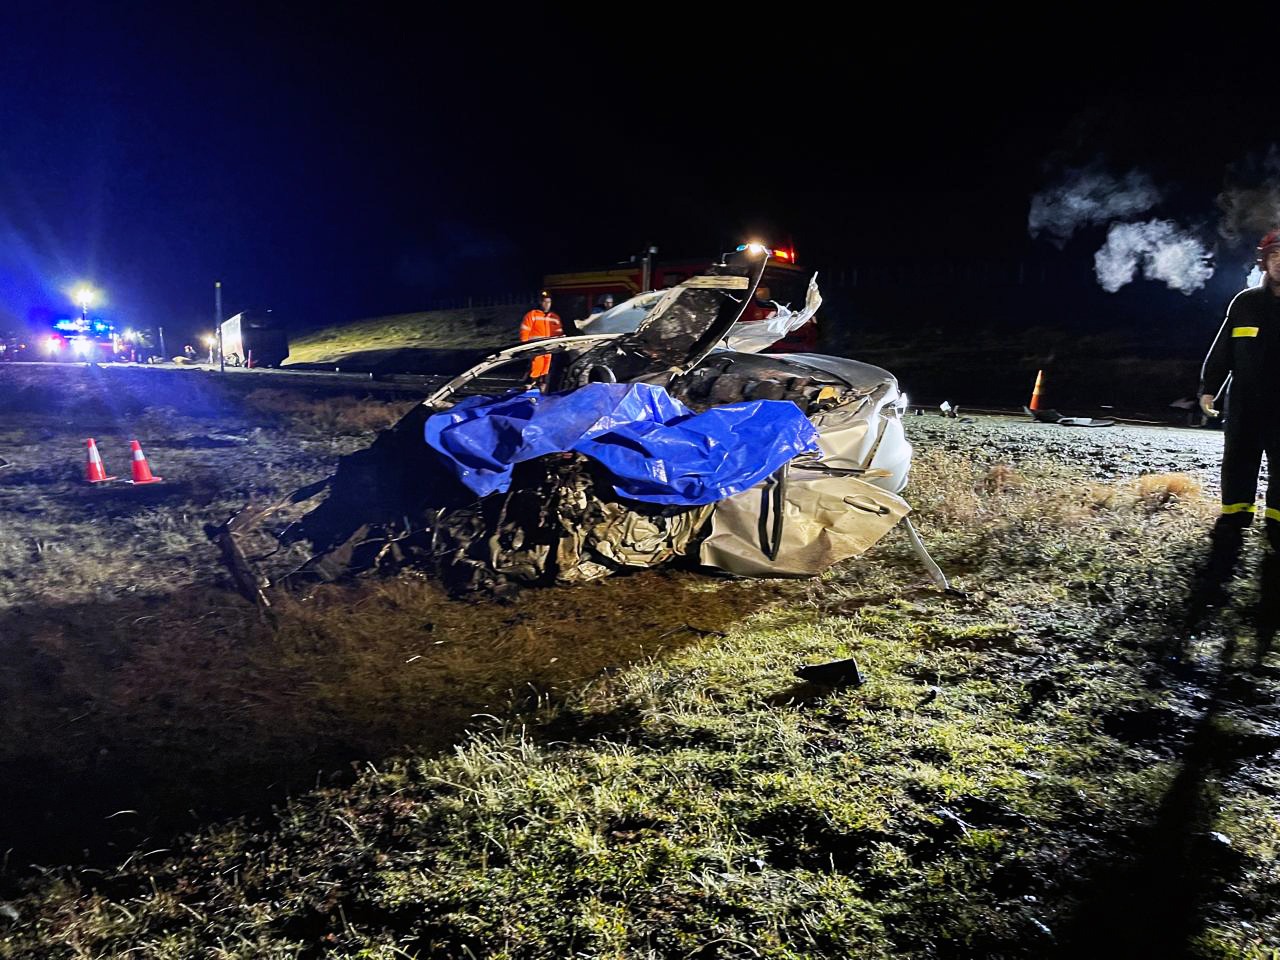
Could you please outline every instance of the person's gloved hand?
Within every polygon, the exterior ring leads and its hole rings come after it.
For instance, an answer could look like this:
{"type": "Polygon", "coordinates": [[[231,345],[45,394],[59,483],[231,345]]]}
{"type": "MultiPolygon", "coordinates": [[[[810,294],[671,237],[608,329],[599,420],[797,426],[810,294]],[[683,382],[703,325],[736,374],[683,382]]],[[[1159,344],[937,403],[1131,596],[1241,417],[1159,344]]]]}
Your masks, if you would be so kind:
{"type": "Polygon", "coordinates": [[[1219,411],[1213,407],[1215,397],[1211,394],[1202,394],[1199,399],[1200,408],[1207,417],[1214,418],[1219,417],[1219,411]]]}

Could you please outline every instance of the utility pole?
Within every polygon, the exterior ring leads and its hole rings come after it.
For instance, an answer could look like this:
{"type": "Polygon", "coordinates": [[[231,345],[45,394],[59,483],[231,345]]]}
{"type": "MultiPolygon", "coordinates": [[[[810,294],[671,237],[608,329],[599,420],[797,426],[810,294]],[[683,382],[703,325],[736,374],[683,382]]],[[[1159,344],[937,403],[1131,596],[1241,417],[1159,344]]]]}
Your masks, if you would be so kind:
{"type": "Polygon", "coordinates": [[[217,341],[217,348],[220,372],[225,373],[225,360],[223,352],[222,321],[221,282],[215,280],[215,330],[217,341]]]}
{"type": "Polygon", "coordinates": [[[652,256],[658,252],[657,246],[647,246],[643,259],[641,288],[643,293],[649,291],[652,273],[652,256]]]}

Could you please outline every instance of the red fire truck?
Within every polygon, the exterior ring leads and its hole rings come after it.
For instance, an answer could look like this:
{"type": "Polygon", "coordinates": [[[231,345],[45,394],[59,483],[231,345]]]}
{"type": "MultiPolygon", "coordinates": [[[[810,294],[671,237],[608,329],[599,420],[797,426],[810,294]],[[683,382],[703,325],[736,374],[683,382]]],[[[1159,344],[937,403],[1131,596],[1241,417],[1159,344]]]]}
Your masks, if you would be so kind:
{"type": "MultiPolygon", "coordinates": [[[[617,304],[647,290],[669,289],[692,276],[706,273],[711,265],[707,260],[654,261],[655,247],[627,262],[600,269],[547,275],[543,279],[543,288],[552,294],[555,310],[563,319],[583,320],[606,294],[611,294],[617,304]]],[[[804,307],[810,272],[797,264],[794,249],[770,249],[770,257],[755,297],[743,317],[744,322],[765,320],[776,314],[776,303],[798,312],[804,307]]],[[[817,348],[817,326],[815,318],[769,348],[769,352],[815,352],[817,348]]],[[[747,249],[745,243],[724,259],[731,263],[747,249]]]]}

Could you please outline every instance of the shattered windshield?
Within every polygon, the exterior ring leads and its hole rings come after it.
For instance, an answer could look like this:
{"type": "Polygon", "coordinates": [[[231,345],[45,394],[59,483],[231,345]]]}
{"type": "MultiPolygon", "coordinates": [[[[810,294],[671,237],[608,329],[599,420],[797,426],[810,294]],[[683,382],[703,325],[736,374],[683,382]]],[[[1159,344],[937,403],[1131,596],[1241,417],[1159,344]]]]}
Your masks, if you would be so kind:
{"type": "Polygon", "coordinates": [[[619,381],[685,368],[705,355],[727,332],[740,317],[753,284],[748,277],[735,275],[695,277],[664,293],[647,312],[636,330],[584,353],[570,368],[570,382],[585,382],[591,369],[607,371],[610,378],[619,381]]]}

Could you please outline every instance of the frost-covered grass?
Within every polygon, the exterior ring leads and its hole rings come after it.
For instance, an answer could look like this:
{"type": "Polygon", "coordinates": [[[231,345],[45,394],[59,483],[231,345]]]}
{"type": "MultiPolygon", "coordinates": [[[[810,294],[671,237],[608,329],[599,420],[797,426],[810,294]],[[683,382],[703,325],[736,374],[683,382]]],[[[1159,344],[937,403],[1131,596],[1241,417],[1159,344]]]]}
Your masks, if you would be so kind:
{"type": "Polygon", "coordinates": [[[814,581],[757,583],[657,572],[574,589],[528,591],[512,606],[444,602],[430,584],[400,581],[327,589],[267,627],[234,603],[181,627],[170,607],[151,613],[165,629],[79,651],[71,633],[39,650],[62,661],[101,716],[133,736],[162,716],[141,695],[179,661],[205,653],[206,665],[167,685],[169,726],[151,734],[155,757],[172,745],[222,744],[222,770],[262,764],[328,734],[364,760],[353,781],[298,795],[273,818],[213,821],[179,843],[154,843],[87,870],[72,864],[34,876],[9,867],[14,889],[0,918],[0,957],[777,957],[821,957],[1270,956],[1278,934],[1273,726],[1276,671],[1257,642],[1258,544],[1251,537],[1232,605],[1191,623],[1187,603],[1214,509],[1193,474],[1154,471],[1105,481],[1058,456],[995,460],[986,452],[920,441],[909,495],[918,527],[964,597],[931,589],[901,533],[814,581]],[[798,665],[856,657],[866,681],[860,686],[821,688],[796,679],[798,665]]]}

